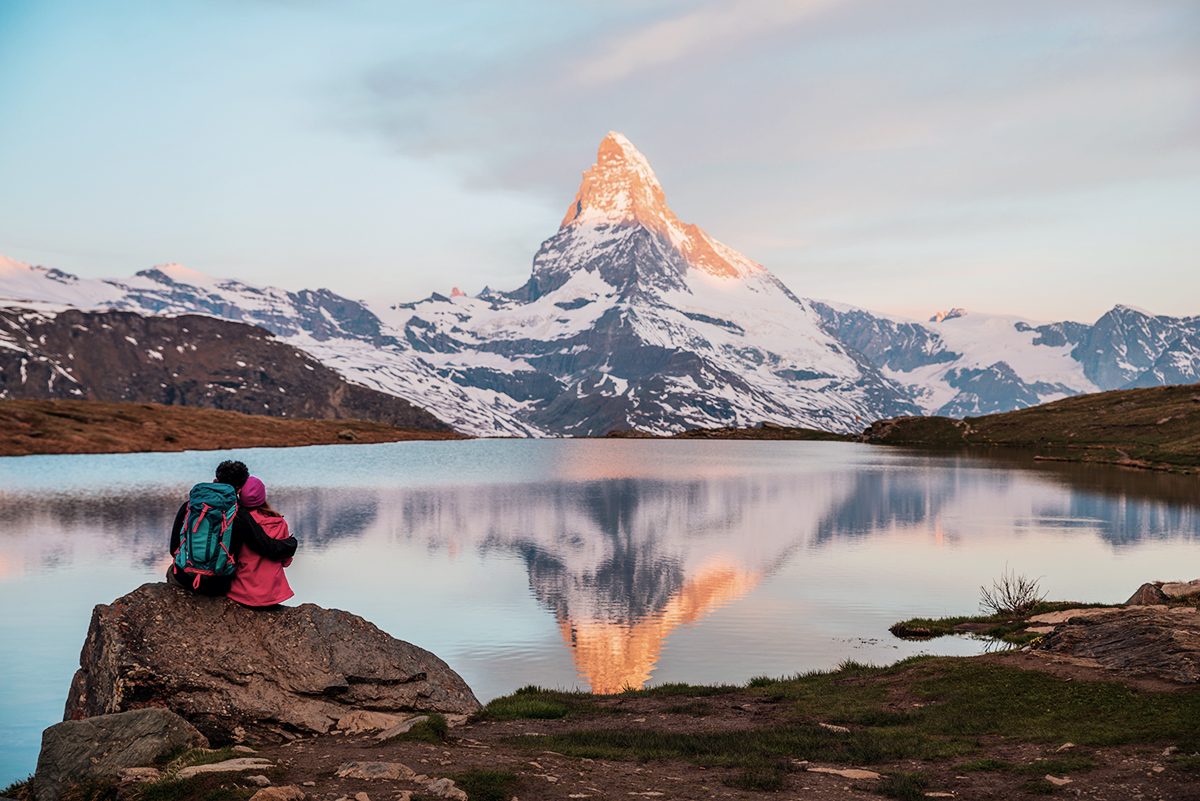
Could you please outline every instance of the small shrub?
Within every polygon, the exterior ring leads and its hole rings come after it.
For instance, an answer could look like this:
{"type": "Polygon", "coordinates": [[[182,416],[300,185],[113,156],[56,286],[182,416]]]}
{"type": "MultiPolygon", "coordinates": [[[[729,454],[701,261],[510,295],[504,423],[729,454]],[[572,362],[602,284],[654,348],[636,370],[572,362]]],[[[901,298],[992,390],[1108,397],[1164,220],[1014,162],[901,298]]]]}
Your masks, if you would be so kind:
{"type": "Polygon", "coordinates": [[[902,801],[923,801],[925,790],[928,785],[928,779],[922,774],[918,772],[899,772],[883,778],[879,783],[878,792],[884,796],[902,801]]]}
{"type": "Polygon", "coordinates": [[[1000,577],[992,582],[992,587],[980,586],[980,606],[983,611],[996,615],[1007,615],[1022,616],[1029,613],[1045,599],[1045,595],[1040,586],[1040,579],[1031,579],[1006,568],[1000,577]]]}

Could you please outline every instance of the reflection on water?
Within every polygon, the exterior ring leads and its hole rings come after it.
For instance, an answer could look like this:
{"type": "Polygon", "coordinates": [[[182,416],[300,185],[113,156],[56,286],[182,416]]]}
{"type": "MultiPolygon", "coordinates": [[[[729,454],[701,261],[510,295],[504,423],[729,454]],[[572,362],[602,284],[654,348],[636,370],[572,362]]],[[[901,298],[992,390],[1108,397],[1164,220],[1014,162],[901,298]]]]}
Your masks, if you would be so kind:
{"type": "MultiPolygon", "coordinates": [[[[530,683],[614,692],[654,680],[743,681],[750,676],[831,666],[848,657],[882,662],[931,648],[958,653],[978,652],[985,644],[957,639],[917,645],[889,640],[885,628],[903,616],[970,611],[978,588],[1005,566],[1043,577],[1052,596],[1109,601],[1126,595],[1143,580],[1173,576],[1200,533],[1195,480],[1104,468],[931,455],[834,443],[782,443],[598,441],[500,442],[496,441],[247,451],[243,457],[267,483],[303,545],[290,575],[301,600],[346,607],[448,659],[484,698],[530,683]]],[[[7,642],[45,642],[45,648],[6,648],[0,659],[0,742],[0,781],[30,768],[38,731],[58,714],[91,607],[162,574],[167,525],[188,484],[205,478],[222,453],[0,459],[0,598],[7,613],[0,632],[7,642]]]]}

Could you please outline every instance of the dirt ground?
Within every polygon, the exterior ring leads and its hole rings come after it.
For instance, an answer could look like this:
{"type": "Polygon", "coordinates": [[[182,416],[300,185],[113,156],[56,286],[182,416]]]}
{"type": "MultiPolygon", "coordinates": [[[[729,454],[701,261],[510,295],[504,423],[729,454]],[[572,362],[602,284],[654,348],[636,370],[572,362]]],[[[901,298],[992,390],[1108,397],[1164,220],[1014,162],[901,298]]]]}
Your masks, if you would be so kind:
{"type": "MultiPolygon", "coordinates": [[[[335,774],[347,761],[400,763],[428,777],[451,777],[473,769],[510,771],[519,778],[512,795],[522,801],[570,799],[806,799],[810,801],[881,798],[879,779],[843,777],[815,772],[813,768],[857,768],[853,765],[796,765],[781,792],[758,792],[727,786],[736,771],[678,762],[635,762],[572,758],[537,747],[538,736],[590,728],[678,731],[737,730],[778,725],[785,719],[784,705],[749,694],[734,693],[715,697],[630,698],[610,697],[598,701],[596,714],[563,720],[480,721],[453,728],[449,741],[441,745],[418,742],[377,743],[372,736],[326,736],[260,749],[260,755],[276,763],[280,770],[275,783],[301,785],[309,799],[331,801],[365,792],[371,801],[394,801],[405,789],[424,799],[420,784],[403,780],[338,779],[335,774]],[[690,703],[703,706],[704,714],[675,714],[665,711],[690,703]]],[[[1200,800],[1200,775],[1177,769],[1161,747],[1080,748],[1066,743],[1036,745],[986,738],[978,755],[939,763],[916,761],[860,766],[881,774],[918,771],[929,778],[923,796],[968,799],[1019,799],[1045,796],[1122,801],[1134,799],[1200,800]],[[1098,766],[1054,778],[1071,780],[1059,787],[1048,782],[1036,762],[1085,752],[1098,766]],[[1019,771],[959,770],[959,765],[986,757],[1020,765],[1019,771]]]]}

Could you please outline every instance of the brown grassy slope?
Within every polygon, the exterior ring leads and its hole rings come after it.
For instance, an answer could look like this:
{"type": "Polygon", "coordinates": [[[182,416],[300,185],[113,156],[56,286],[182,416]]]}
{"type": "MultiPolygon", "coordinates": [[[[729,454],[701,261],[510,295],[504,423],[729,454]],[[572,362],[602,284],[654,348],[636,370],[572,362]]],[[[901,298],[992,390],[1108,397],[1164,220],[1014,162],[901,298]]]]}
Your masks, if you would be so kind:
{"type": "Polygon", "coordinates": [[[765,423],[759,426],[746,428],[711,428],[693,429],[674,435],[675,439],[727,439],[750,440],[794,440],[817,441],[853,441],[855,437],[837,433],[801,427],[784,426],[765,423]]]}
{"type": "Polygon", "coordinates": [[[948,418],[902,418],[874,423],[864,434],[864,440],[871,443],[928,446],[986,445],[1032,449],[1044,457],[1200,471],[1200,384],[1104,392],[1078,396],[1022,410],[956,421],[948,418]]]}
{"type": "Polygon", "coordinates": [[[365,443],[421,439],[459,439],[463,436],[450,432],[393,428],[385,424],[356,420],[314,420],[281,418],[210,409],[142,403],[113,403],[93,401],[47,400],[0,400],[0,456],[60,453],[111,453],[224,449],[252,447],[278,447],[352,442],[365,443]]]}

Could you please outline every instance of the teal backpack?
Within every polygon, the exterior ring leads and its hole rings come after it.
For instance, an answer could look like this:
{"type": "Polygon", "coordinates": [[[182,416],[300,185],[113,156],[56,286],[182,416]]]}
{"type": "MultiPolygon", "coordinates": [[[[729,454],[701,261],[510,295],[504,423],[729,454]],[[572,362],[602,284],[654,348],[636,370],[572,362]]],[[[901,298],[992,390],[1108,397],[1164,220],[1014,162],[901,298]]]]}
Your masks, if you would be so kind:
{"type": "Polygon", "coordinates": [[[199,483],[191,489],[183,524],[180,533],[179,548],[174,557],[174,564],[181,571],[195,576],[193,588],[199,588],[201,576],[233,576],[237,566],[231,552],[233,524],[237,511],[237,493],[233,486],[220,483],[199,483]]]}

